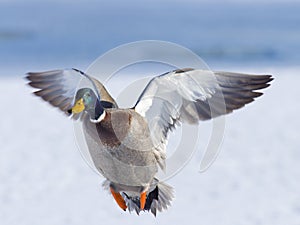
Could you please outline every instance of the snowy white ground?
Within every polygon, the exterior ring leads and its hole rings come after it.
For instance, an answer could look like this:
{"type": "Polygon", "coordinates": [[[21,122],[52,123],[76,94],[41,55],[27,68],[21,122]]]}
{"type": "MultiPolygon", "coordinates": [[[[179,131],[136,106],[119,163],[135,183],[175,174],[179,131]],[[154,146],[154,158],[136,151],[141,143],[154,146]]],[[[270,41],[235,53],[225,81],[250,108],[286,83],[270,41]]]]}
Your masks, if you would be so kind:
{"type": "Polygon", "coordinates": [[[299,114],[300,109],[299,96],[300,69],[268,69],[263,70],[275,74],[275,80],[270,88],[265,91],[265,95],[252,104],[226,118],[226,131],[220,155],[211,168],[204,173],[198,173],[201,154],[197,154],[183,171],[168,181],[176,190],[176,198],[169,210],[159,214],[156,218],[149,214],[144,213],[139,216],[120,211],[110,195],[100,187],[103,179],[91,170],[82,159],[74,143],[72,122],[57,110],[29,94],[31,90],[24,85],[25,80],[14,78],[1,78],[0,83],[1,120],[0,125],[0,225],[29,225],[98,224],[185,224],[214,224],[221,225],[244,224],[279,225],[286,224],[293,225],[300,224],[300,149],[299,114]]]}

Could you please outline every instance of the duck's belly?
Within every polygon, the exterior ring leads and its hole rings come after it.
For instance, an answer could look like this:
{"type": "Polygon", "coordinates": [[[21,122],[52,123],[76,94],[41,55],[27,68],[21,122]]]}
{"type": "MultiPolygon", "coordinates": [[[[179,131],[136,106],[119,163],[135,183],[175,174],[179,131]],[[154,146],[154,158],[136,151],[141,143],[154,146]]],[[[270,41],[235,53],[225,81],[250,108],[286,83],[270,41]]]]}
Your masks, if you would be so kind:
{"type": "Polygon", "coordinates": [[[134,152],[134,150],[126,149],[121,150],[117,148],[113,149],[107,149],[97,143],[93,140],[88,140],[89,136],[87,139],[88,147],[94,164],[97,169],[105,178],[114,183],[121,184],[127,186],[147,186],[152,182],[153,178],[157,172],[157,165],[156,160],[153,154],[145,152],[134,152]]]}

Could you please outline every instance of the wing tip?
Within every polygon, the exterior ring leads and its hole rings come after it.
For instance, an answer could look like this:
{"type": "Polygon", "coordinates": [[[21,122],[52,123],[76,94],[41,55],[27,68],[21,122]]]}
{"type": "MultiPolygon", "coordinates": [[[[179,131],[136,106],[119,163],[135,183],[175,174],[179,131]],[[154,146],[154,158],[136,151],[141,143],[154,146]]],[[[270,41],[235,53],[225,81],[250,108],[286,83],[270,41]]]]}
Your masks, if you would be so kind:
{"type": "Polygon", "coordinates": [[[33,78],[31,77],[35,74],[32,72],[27,72],[23,78],[24,79],[27,81],[32,81],[33,78]]]}

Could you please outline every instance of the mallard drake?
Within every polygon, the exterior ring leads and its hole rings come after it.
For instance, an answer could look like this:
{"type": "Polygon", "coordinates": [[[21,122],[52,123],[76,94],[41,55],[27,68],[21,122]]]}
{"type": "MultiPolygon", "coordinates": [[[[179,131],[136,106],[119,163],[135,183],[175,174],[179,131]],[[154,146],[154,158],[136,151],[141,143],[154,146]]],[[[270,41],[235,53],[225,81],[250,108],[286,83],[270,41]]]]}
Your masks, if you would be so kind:
{"type": "Polygon", "coordinates": [[[166,140],[171,129],[180,122],[185,123],[196,124],[202,120],[206,120],[229,113],[246,105],[263,94],[256,91],[268,87],[272,79],[271,75],[254,75],[226,72],[216,72],[193,69],[181,69],[165,73],[152,79],[145,88],[134,107],[125,109],[119,108],[117,104],[100,81],[76,69],[56,70],[44,72],[31,72],[27,74],[28,84],[34,88],[39,89],[33,93],[74,119],[82,121],[84,134],[92,160],[96,168],[106,179],[103,186],[109,189],[117,204],[124,210],[135,211],[139,214],[142,211],[149,211],[156,215],[157,211],[161,211],[169,206],[173,197],[173,188],[155,178],[159,167],[164,170],[166,155],[166,140]],[[76,88],[82,77],[89,79],[93,87],[76,88]]]}

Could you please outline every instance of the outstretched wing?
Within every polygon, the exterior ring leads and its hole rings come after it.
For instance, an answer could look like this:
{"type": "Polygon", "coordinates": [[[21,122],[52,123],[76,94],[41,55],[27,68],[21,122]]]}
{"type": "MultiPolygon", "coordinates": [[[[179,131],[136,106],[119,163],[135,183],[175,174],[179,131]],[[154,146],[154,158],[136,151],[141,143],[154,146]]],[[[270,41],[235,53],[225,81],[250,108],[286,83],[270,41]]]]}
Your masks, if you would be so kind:
{"type": "MultiPolygon", "coordinates": [[[[98,96],[99,100],[101,95],[101,101],[104,101],[110,103],[111,107],[117,107],[117,105],[113,99],[109,94],[104,87],[99,81],[76,69],[67,69],[65,70],[56,70],[44,72],[28,72],[26,78],[31,82],[27,83],[34,88],[39,89],[33,93],[40,97],[44,100],[48,102],[53,106],[58,108],[62,111],[69,115],[70,115],[69,109],[70,110],[74,104],[76,93],[78,86],[82,81],[83,78],[90,88],[92,88],[95,93],[98,96]]],[[[82,115],[78,114],[73,116],[74,119],[77,119],[82,115]]]]}
{"type": "Polygon", "coordinates": [[[200,120],[207,120],[222,115],[230,113],[234,110],[238,109],[251,102],[257,97],[263,94],[255,91],[267,87],[271,84],[268,84],[272,79],[270,75],[253,75],[225,72],[215,72],[203,70],[184,69],[170,72],[154,78],[150,81],[139,98],[135,106],[136,111],[146,118],[151,128],[152,137],[157,145],[165,143],[166,138],[169,130],[173,128],[178,121],[185,122],[192,124],[196,124],[200,120]]]}

